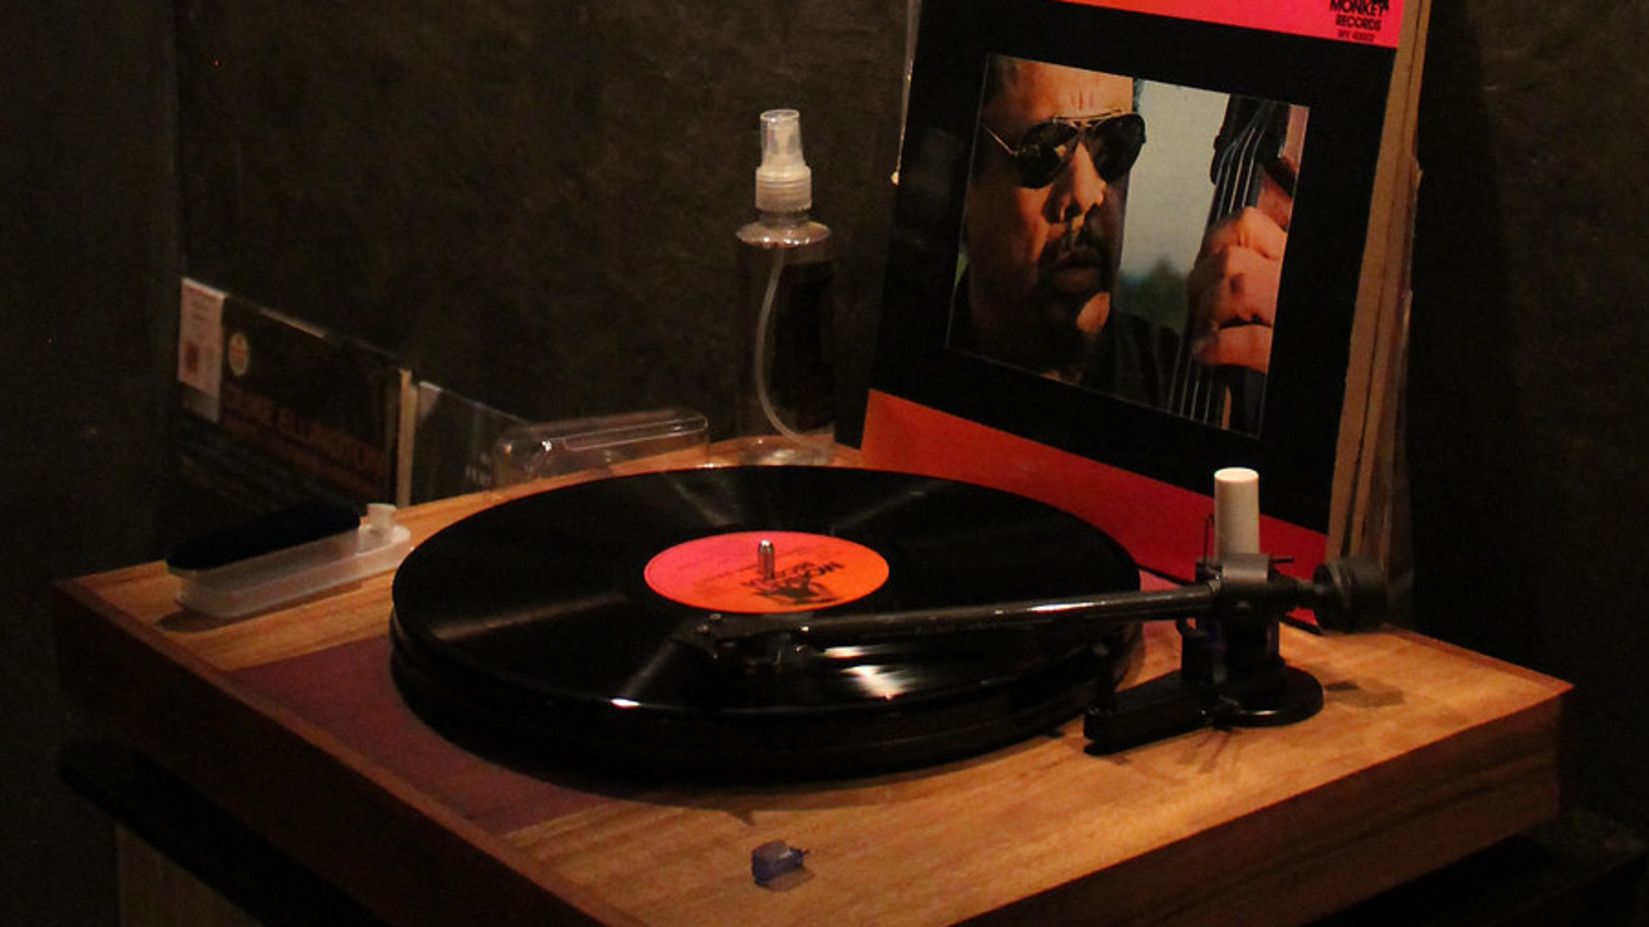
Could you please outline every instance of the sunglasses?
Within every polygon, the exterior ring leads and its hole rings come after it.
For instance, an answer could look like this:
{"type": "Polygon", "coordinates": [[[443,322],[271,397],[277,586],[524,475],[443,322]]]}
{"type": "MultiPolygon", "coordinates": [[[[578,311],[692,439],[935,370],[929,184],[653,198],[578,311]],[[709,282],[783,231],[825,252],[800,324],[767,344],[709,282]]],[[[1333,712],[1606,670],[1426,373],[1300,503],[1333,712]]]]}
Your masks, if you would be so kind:
{"type": "Polygon", "coordinates": [[[1136,112],[1095,117],[1076,118],[1058,117],[1032,126],[1020,134],[1016,144],[1011,145],[986,126],[980,126],[1008,155],[1019,186],[1031,189],[1040,189],[1052,183],[1071,161],[1079,142],[1086,148],[1098,175],[1108,183],[1116,181],[1131,169],[1145,141],[1145,121],[1136,112]]]}

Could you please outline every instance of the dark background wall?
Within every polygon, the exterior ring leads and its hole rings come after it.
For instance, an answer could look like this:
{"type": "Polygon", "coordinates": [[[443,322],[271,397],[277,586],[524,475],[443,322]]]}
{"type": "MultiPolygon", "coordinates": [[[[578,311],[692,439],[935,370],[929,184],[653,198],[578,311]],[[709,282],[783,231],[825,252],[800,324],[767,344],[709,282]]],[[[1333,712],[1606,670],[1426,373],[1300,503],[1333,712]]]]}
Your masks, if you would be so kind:
{"type": "Polygon", "coordinates": [[[55,780],[55,747],[78,723],[57,694],[44,587],[51,578],[154,558],[158,468],[164,421],[167,314],[176,286],[172,16],[163,4],[68,0],[62,3],[10,3],[0,10],[0,315],[5,327],[0,350],[0,679],[0,922],[12,924],[113,925],[112,844],[107,824],[55,780]]]}
{"type": "Polygon", "coordinates": [[[1649,825],[1649,691],[1642,662],[1649,651],[1649,589],[1644,584],[1644,525],[1649,523],[1649,419],[1639,407],[1649,394],[1649,318],[1640,307],[1649,282],[1649,191],[1631,179],[1633,164],[1649,153],[1649,109],[1635,103],[1649,88],[1632,46],[1649,35],[1649,8],[1642,4],[1435,3],[1420,126],[1420,155],[1425,175],[1416,248],[1409,426],[1418,622],[1432,633],[1569,680],[1579,687],[1577,763],[1582,800],[1645,829],[1649,825]]]}
{"type": "MultiPolygon", "coordinates": [[[[82,723],[56,695],[44,587],[50,579],[158,557],[178,275],[191,275],[383,346],[441,384],[536,419],[685,402],[715,414],[728,402],[731,230],[748,215],[756,113],[774,104],[800,107],[820,212],[842,237],[849,306],[844,332],[861,376],[874,315],[895,147],[905,8],[895,0],[690,3],[660,1],[307,4],[67,0],[0,11],[0,309],[4,314],[0,571],[0,922],[112,925],[112,848],[104,822],[55,780],[53,750],[82,723]]],[[[1637,556],[1649,506],[1642,480],[1648,431],[1634,405],[1646,390],[1646,195],[1635,175],[1645,153],[1645,76],[1631,58],[1649,36],[1649,13],[1639,4],[1466,0],[1434,9],[1420,132],[1425,181],[1418,234],[1409,428],[1416,620],[1425,630],[1579,683],[1578,798],[1594,808],[1649,829],[1649,716],[1641,673],[1649,611],[1637,556]]]]}
{"type": "Polygon", "coordinates": [[[896,150],[906,12],[901,0],[834,2],[494,2],[481,5],[367,0],[338,5],[182,0],[178,34],[184,267],[190,276],[390,350],[423,378],[535,421],[680,404],[700,409],[723,429],[732,390],[733,231],[753,217],[753,173],[759,159],[758,114],[779,105],[801,109],[806,156],[814,169],[816,211],[838,234],[849,306],[843,333],[853,345],[867,344],[880,272],[896,150]]]}

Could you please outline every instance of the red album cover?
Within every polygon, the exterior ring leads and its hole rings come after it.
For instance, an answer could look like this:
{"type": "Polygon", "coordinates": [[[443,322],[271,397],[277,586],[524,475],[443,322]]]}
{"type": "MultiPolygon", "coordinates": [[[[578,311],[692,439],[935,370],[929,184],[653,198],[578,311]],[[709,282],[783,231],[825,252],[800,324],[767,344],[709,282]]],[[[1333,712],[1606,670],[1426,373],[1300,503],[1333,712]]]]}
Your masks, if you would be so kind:
{"type": "Polygon", "coordinates": [[[912,66],[888,274],[863,451],[870,465],[956,477],[1011,489],[1081,514],[1121,540],[1148,569],[1186,578],[1200,552],[1214,470],[1247,466],[1261,473],[1262,544],[1304,570],[1345,547],[1348,483],[1358,471],[1371,389],[1389,389],[1383,377],[1370,377],[1378,317],[1390,318],[1398,302],[1366,278],[1384,256],[1368,244],[1407,189],[1392,191],[1380,167],[1394,149],[1389,110],[1394,94],[1404,22],[1402,0],[1170,3],[1153,0],[924,0],[912,66]]]}
{"type": "Polygon", "coordinates": [[[1170,0],[1067,0],[1079,4],[1189,20],[1325,39],[1377,45],[1395,48],[1399,43],[1404,0],[1315,0],[1311,2],[1278,2],[1256,3],[1251,0],[1200,0],[1194,4],[1170,0]]]}

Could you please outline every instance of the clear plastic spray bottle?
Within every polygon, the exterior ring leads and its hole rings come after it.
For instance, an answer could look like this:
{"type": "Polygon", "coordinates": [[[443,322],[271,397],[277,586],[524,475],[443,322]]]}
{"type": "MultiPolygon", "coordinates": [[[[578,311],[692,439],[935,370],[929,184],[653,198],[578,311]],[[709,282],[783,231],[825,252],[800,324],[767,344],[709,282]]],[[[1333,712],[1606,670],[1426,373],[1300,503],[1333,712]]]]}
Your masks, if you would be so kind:
{"type": "Polygon", "coordinates": [[[803,156],[799,113],[791,108],[762,113],[762,160],[754,181],[757,219],[737,231],[737,259],[740,296],[738,324],[742,343],[736,424],[744,464],[821,463],[829,460],[834,426],[835,394],[833,354],[835,303],[833,248],[830,229],[812,218],[811,172],[803,156]]]}

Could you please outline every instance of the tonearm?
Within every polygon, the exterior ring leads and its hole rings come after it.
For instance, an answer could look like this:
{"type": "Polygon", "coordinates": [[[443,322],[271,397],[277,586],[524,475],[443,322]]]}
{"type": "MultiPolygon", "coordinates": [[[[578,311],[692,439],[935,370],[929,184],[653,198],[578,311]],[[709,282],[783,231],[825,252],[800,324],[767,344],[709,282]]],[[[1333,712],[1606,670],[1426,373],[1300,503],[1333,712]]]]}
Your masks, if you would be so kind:
{"type": "Polygon", "coordinates": [[[1195,583],[1165,590],[1107,593],[1084,597],[861,614],[713,614],[678,631],[676,640],[746,672],[763,667],[777,669],[830,646],[907,640],[932,636],[1058,629],[1099,635],[1124,625],[1174,620],[1183,639],[1180,670],[1106,696],[1089,708],[1084,726],[1092,752],[1110,753],[1204,726],[1271,726],[1292,723],[1314,715],[1323,705],[1322,687],[1310,674],[1285,664],[1279,652],[1280,623],[1294,610],[1310,610],[1322,631],[1351,632],[1376,628],[1385,616],[1385,584],[1378,568],[1363,560],[1334,561],[1318,566],[1310,582],[1282,574],[1273,558],[1264,554],[1233,553],[1200,562],[1195,583]]]}

